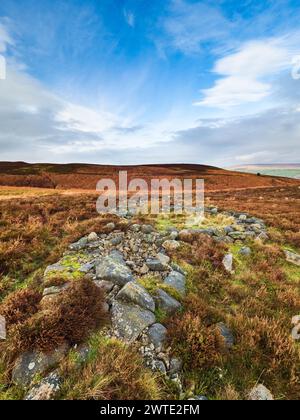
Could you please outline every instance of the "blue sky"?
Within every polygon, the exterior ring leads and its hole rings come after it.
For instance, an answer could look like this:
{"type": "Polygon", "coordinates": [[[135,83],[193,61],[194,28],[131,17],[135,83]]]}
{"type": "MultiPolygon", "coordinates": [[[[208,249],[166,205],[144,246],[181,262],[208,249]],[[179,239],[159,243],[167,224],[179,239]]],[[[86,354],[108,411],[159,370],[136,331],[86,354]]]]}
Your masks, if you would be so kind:
{"type": "Polygon", "coordinates": [[[0,0],[0,55],[6,59],[6,80],[0,80],[0,160],[25,160],[31,162],[84,162],[117,164],[191,162],[226,166],[250,163],[295,162],[300,161],[300,80],[297,76],[300,59],[300,2],[293,0],[260,1],[246,0],[215,0],[211,1],[187,0],[0,0]]]}

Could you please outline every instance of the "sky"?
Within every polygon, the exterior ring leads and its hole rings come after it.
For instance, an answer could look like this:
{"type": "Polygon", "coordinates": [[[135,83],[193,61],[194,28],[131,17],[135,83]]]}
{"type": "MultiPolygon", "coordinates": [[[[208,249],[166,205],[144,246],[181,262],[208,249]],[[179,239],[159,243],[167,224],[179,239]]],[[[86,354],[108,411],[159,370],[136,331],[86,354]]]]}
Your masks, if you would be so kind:
{"type": "Polygon", "coordinates": [[[300,4],[298,0],[70,0],[0,0],[0,160],[36,162],[82,162],[104,164],[191,163],[208,164],[224,167],[258,163],[300,163],[300,4]]]}

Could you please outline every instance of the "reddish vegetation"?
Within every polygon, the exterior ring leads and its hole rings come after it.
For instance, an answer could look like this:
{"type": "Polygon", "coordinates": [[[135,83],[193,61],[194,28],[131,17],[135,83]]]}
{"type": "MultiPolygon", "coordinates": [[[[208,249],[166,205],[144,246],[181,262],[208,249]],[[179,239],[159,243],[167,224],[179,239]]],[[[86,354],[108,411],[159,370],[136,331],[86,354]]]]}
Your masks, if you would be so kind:
{"type": "Polygon", "coordinates": [[[102,178],[109,178],[118,180],[118,173],[122,170],[127,171],[129,180],[133,178],[142,178],[149,182],[153,178],[166,178],[170,179],[177,178],[181,179],[185,178],[192,179],[200,178],[205,180],[206,186],[206,190],[232,189],[262,187],[276,187],[290,185],[299,185],[299,181],[295,180],[265,176],[258,176],[251,174],[246,174],[224,170],[213,167],[202,165],[177,164],[169,165],[121,166],[89,165],[79,164],[62,165],[44,164],[38,164],[32,165],[24,163],[12,163],[2,162],[0,165],[0,185],[38,187],[47,188],[68,189],[75,188],[91,190],[95,190],[97,182],[102,178]]]}
{"type": "Polygon", "coordinates": [[[297,247],[300,247],[300,185],[296,186],[288,186],[280,188],[267,188],[262,190],[256,189],[251,189],[240,191],[220,192],[208,193],[205,198],[217,205],[222,209],[244,212],[260,217],[266,221],[268,225],[277,229],[272,233],[277,242],[287,242],[297,247]]]}

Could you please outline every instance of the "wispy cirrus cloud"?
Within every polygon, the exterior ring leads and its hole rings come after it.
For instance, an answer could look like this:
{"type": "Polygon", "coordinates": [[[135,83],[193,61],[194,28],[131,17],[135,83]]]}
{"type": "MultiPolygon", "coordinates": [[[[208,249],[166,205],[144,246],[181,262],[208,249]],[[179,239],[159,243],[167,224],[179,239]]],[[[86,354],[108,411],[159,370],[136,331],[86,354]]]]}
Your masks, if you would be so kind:
{"type": "Polygon", "coordinates": [[[133,28],[135,27],[135,19],[136,21],[135,14],[133,12],[126,9],[123,10],[125,20],[128,25],[133,28]]]}
{"type": "Polygon", "coordinates": [[[208,4],[204,2],[191,3],[186,0],[171,0],[167,9],[167,15],[161,19],[159,24],[163,32],[163,37],[156,39],[157,46],[161,49],[173,49],[185,54],[198,54],[207,43],[215,42],[219,43],[227,37],[232,25],[228,19],[224,17],[220,9],[215,5],[208,4]]]}
{"type": "Polygon", "coordinates": [[[292,60],[297,50],[300,40],[300,32],[284,37],[270,39],[256,40],[245,43],[236,51],[216,61],[213,72],[218,78],[212,87],[201,91],[203,98],[201,101],[195,103],[195,105],[210,107],[225,108],[256,102],[262,101],[273,93],[276,88],[276,78],[285,71],[291,71],[292,65],[292,60]]]}

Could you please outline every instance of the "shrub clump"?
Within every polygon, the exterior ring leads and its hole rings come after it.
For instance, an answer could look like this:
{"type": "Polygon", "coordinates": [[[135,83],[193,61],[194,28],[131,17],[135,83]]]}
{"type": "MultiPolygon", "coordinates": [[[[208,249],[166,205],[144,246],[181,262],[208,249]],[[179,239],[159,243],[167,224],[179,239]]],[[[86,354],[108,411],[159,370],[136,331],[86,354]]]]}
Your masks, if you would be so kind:
{"type": "Polygon", "coordinates": [[[185,370],[191,371],[214,366],[218,364],[221,360],[222,354],[225,348],[224,340],[216,326],[206,326],[200,316],[196,316],[191,312],[187,312],[180,318],[174,317],[169,324],[168,336],[170,344],[183,359],[185,370]]]}
{"type": "Polygon", "coordinates": [[[96,286],[91,280],[85,278],[79,281],[75,282],[55,301],[55,305],[50,306],[49,310],[43,311],[35,315],[22,324],[17,326],[14,330],[12,347],[16,350],[21,351],[34,349],[44,351],[50,351],[65,343],[72,345],[77,344],[83,341],[97,328],[105,324],[107,320],[107,316],[104,305],[105,301],[103,291],[96,286]]]}

